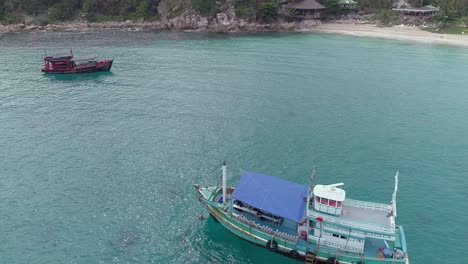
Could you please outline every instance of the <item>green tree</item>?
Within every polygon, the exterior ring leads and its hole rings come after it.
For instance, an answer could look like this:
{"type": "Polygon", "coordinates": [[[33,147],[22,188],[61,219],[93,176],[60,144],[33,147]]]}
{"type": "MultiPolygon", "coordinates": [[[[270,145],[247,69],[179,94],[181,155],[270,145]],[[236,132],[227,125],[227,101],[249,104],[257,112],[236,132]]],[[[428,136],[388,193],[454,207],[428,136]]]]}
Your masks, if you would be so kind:
{"type": "Polygon", "coordinates": [[[269,21],[276,20],[278,16],[279,10],[279,4],[274,2],[264,2],[260,4],[260,6],[259,13],[262,20],[265,21],[269,21]]]}
{"type": "Polygon", "coordinates": [[[254,0],[236,0],[234,3],[235,10],[236,14],[236,16],[243,18],[255,18],[256,10],[255,5],[256,7],[256,1],[254,0]]]}
{"type": "Polygon", "coordinates": [[[138,17],[146,19],[150,17],[151,16],[151,12],[150,8],[151,8],[149,1],[145,0],[144,0],[140,2],[140,3],[136,9],[136,14],[138,17]]]}
{"type": "Polygon", "coordinates": [[[71,2],[73,1],[71,0],[68,1],[60,2],[48,9],[49,18],[54,21],[54,20],[59,21],[68,20],[73,17],[74,11],[73,6],[71,2]]]}
{"type": "Polygon", "coordinates": [[[217,11],[216,2],[215,0],[191,0],[192,5],[194,9],[200,13],[202,15],[206,16],[210,15],[214,15],[217,11]]]}
{"type": "Polygon", "coordinates": [[[4,1],[2,0],[0,0],[0,21],[4,20],[3,19],[3,18],[5,11],[4,1]]]}
{"type": "Polygon", "coordinates": [[[83,4],[83,11],[89,13],[99,13],[100,11],[100,1],[98,0],[85,0],[83,4]]]}
{"type": "Polygon", "coordinates": [[[361,8],[372,9],[376,10],[377,9],[383,9],[383,8],[387,9],[391,9],[394,4],[397,1],[395,0],[359,0],[358,3],[359,7],[361,8]]]}
{"type": "Polygon", "coordinates": [[[386,25],[388,25],[394,23],[397,19],[395,12],[389,9],[382,9],[372,17],[372,19],[377,20],[381,22],[386,25]]]}
{"type": "Polygon", "coordinates": [[[329,15],[332,14],[338,14],[340,10],[339,5],[339,0],[320,0],[322,1],[318,1],[326,8],[325,10],[325,14],[329,15]]]}

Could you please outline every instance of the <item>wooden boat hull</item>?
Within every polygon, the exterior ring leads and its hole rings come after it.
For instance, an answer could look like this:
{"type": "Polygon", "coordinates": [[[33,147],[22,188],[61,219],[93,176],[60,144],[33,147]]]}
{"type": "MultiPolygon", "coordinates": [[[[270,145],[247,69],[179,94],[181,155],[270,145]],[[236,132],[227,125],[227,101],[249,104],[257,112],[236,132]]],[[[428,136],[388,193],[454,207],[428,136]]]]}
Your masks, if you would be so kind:
{"type": "Polygon", "coordinates": [[[55,69],[51,67],[44,67],[40,70],[44,73],[49,74],[77,74],[84,73],[103,72],[110,71],[113,63],[113,60],[107,60],[105,61],[97,62],[96,65],[91,66],[87,67],[76,67],[68,69],[55,69]]]}

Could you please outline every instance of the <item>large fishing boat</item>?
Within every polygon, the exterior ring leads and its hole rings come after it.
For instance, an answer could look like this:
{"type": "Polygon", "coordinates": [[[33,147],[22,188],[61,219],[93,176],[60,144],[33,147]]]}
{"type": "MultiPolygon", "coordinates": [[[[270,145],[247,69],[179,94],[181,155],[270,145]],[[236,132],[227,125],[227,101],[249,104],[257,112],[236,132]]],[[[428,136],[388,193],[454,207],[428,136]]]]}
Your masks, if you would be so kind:
{"type": "Polygon", "coordinates": [[[44,59],[44,64],[41,70],[45,73],[60,74],[70,74],[85,73],[106,71],[110,71],[113,61],[108,59],[100,61],[96,60],[97,56],[83,57],[74,57],[72,49],[70,53],[66,53],[58,54],[54,56],[48,56],[46,52],[44,59]]]}
{"type": "Polygon", "coordinates": [[[396,200],[398,185],[398,171],[395,176],[395,185],[391,203],[387,204],[348,199],[345,191],[341,187],[343,183],[325,185],[315,184],[315,170],[313,170],[310,187],[278,178],[253,172],[244,172],[236,187],[227,187],[227,167],[224,161],[222,168],[222,177],[216,186],[206,187],[194,184],[200,202],[207,207],[211,216],[234,234],[248,241],[279,253],[285,254],[309,264],[318,263],[362,264],[391,263],[409,264],[406,242],[403,227],[396,224],[397,211],[396,200]]]}

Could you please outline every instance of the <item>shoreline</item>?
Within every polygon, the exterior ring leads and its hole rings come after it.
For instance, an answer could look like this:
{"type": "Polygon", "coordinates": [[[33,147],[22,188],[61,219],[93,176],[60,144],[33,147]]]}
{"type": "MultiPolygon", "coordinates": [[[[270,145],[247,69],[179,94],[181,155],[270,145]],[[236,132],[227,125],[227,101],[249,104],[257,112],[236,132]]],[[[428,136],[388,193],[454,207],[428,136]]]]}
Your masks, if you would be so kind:
{"type": "Polygon", "coordinates": [[[10,25],[0,25],[0,33],[15,32],[83,32],[95,30],[118,29],[128,31],[138,31],[151,29],[160,30],[198,32],[231,33],[281,32],[304,32],[334,34],[361,37],[379,38],[384,39],[440,45],[447,45],[463,47],[468,47],[468,27],[466,35],[444,34],[428,32],[414,26],[399,25],[390,27],[381,27],[366,21],[347,21],[349,20],[323,22],[311,20],[299,23],[295,22],[291,23],[284,22],[280,22],[269,24],[249,23],[241,22],[233,26],[227,23],[223,25],[215,27],[200,26],[196,24],[178,26],[164,21],[142,22],[130,22],[132,21],[120,22],[84,23],[53,24],[45,26],[16,24],[10,25]]]}
{"type": "Polygon", "coordinates": [[[382,27],[372,24],[355,24],[333,23],[324,23],[314,28],[312,28],[300,31],[308,32],[323,33],[345,35],[349,36],[364,37],[378,38],[402,41],[424,43],[438,45],[447,45],[463,47],[468,47],[468,27],[466,35],[446,34],[433,33],[428,31],[421,30],[419,27],[400,25],[389,27],[382,27]]]}

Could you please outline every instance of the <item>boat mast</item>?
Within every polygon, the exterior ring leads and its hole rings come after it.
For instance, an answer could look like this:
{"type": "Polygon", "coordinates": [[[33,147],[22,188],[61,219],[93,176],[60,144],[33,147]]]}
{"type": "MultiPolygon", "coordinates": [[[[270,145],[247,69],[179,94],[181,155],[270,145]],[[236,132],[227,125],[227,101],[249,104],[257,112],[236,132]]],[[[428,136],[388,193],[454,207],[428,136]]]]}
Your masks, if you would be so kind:
{"type": "Polygon", "coordinates": [[[226,161],[223,161],[222,172],[222,191],[223,205],[227,204],[226,203],[227,197],[226,199],[227,177],[227,168],[226,161]]]}
{"type": "Polygon", "coordinates": [[[313,191],[315,184],[315,178],[316,170],[315,172],[315,167],[314,165],[311,176],[311,181],[308,193],[307,207],[309,210],[310,203],[310,199],[313,199],[313,191]]]}
{"type": "Polygon", "coordinates": [[[313,197],[313,190],[315,183],[315,167],[314,165],[311,176],[311,181],[310,186],[308,192],[307,198],[306,213],[306,218],[307,224],[306,222],[307,229],[307,233],[306,240],[307,242],[310,228],[310,222],[307,216],[309,214],[307,213],[310,208],[310,203],[311,199],[315,199],[313,197]]]}
{"type": "Polygon", "coordinates": [[[395,183],[394,192],[392,196],[392,205],[393,215],[396,219],[397,214],[396,201],[396,196],[398,189],[398,181],[399,171],[397,171],[395,177],[395,183]]]}
{"type": "Polygon", "coordinates": [[[311,190],[313,190],[315,183],[315,176],[316,172],[315,170],[315,166],[314,166],[312,171],[311,180],[311,190]]]}

